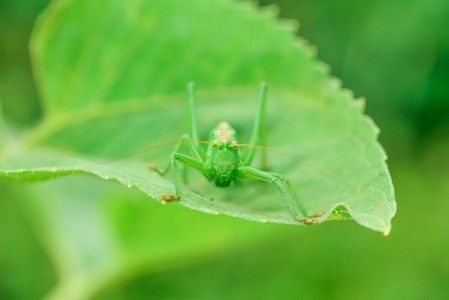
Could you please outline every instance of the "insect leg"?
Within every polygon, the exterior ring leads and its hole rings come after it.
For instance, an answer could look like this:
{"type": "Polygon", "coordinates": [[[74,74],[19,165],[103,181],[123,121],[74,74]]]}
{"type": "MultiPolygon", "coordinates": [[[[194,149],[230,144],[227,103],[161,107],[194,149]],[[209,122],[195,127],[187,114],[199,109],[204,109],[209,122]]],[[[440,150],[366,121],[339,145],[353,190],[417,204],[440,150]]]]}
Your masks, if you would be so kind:
{"type": "Polygon", "coordinates": [[[293,186],[291,184],[290,180],[285,177],[285,176],[275,173],[270,173],[271,175],[280,180],[285,182],[290,193],[292,194],[296,201],[303,215],[306,216],[308,215],[307,211],[304,206],[297,193],[293,186]]]}
{"type": "MultiPolygon", "coordinates": [[[[194,83],[190,81],[187,85],[188,93],[188,103],[186,113],[186,128],[194,141],[198,140],[198,132],[196,124],[195,106],[194,87],[194,83]]],[[[199,145],[195,145],[196,148],[199,145]]]]}
{"type": "Polygon", "coordinates": [[[176,161],[182,162],[186,165],[201,171],[205,170],[204,169],[204,163],[192,157],[179,153],[173,152],[170,157],[170,164],[174,173],[175,194],[174,198],[173,196],[162,196],[162,198],[167,197],[169,197],[174,200],[180,200],[181,194],[182,193],[179,175],[179,169],[178,169],[176,161]]]}
{"type": "Polygon", "coordinates": [[[275,173],[269,173],[273,176],[286,183],[287,186],[290,193],[292,194],[296,201],[301,211],[303,216],[307,216],[305,218],[301,219],[296,219],[299,221],[305,224],[310,225],[314,223],[319,223],[318,219],[315,219],[325,214],[325,212],[321,212],[317,214],[314,216],[309,216],[302,202],[299,197],[299,196],[294,188],[291,184],[290,180],[288,179],[283,175],[275,173]]]}
{"type": "Polygon", "coordinates": [[[284,188],[280,181],[286,182],[289,190],[293,195],[295,197],[296,192],[291,192],[294,191],[289,185],[283,176],[274,175],[268,172],[262,171],[251,167],[243,166],[238,169],[238,173],[237,177],[258,180],[270,183],[276,184],[285,203],[291,214],[295,220],[302,222],[307,219],[304,213],[303,208],[301,208],[300,217],[290,201],[287,196],[284,188]]]}
{"type": "MultiPolygon", "coordinates": [[[[192,140],[189,134],[184,134],[179,141],[180,143],[176,145],[173,152],[175,153],[179,152],[182,146],[185,145],[188,147],[192,156],[199,161],[204,162],[204,161],[199,152],[197,147],[198,145],[193,143],[189,143],[185,144],[181,143],[184,141],[192,141],[192,140]]],[[[156,168],[151,167],[152,169],[156,171],[162,175],[166,174],[170,168],[170,161],[165,168],[161,171],[160,171],[156,168]]]]}
{"type": "MultiPolygon", "coordinates": [[[[190,81],[187,85],[188,95],[188,100],[186,112],[186,128],[188,133],[183,135],[174,149],[173,153],[179,152],[184,143],[181,142],[198,141],[198,133],[196,123],[195,109],[194,98],[194,83],[190,81]]],[[[204,159],[200,154],[200,146],[195,143],[187,143],[190,152],[196,159],[202,163],[204,163],[204,159]]],[[[166,174],[170,168],[171,163],[169,162],[163,170],[159,170],[153,163],[149,163],[150,168],[162,175],[166,174]]],[[[184,179],[186,179],[186,173],[184,173],[184,179]]]]}
{"type": "MultiPolygon", "coordinates": [[[[266,147],[267,114],[266,107],[267,84],[263,81],[260,85],[259,100],[258,107],[249,144],[252,145],[258,145],[266,147]]],[[[249,148],[245,154],[243,158],[244,164],[248,166],[251,165],[255,155],[256,148],[249,148]]],[[[262,169],[268,169],[267,154],[264,150],[262,153],[262,169]]]]}

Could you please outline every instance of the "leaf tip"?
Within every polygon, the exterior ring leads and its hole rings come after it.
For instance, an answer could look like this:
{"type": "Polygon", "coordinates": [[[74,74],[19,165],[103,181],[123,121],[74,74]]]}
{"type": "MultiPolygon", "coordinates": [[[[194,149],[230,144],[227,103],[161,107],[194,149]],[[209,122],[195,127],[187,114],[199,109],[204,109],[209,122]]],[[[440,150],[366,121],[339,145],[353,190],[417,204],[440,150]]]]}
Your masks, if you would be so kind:
{"type": "MultiPolygon", "coordinates": [[[[308,44],[308,42],[306,41],[304,41],[304,46],[302,46],[306,49],[304,49],[309,58],[312,59],[316,58],[318,54],[318,50],[317,46],[308,44]]],[[[330,73],[330,70],[329,71],[330,73]]]]}
{"type": "Polygon", "coordinates": [[[344,88],[343,90],[342,88],[342,94],[348,98],[351,99],[355,98],[354,97],[354,92],[352,90],[344,88]]]}
{"type": "Polygon", "coordinates": [[[271,18],[276,17],[279,15],[280,11],[280,9],[278,5],[274,4],[271,4],[267,5],[259,7],[259,11],[260,15],[265,17],[267,18],[271,18]]]}
{"type": "Polygon", "coordinates": [[[278,22],[278,26],[281,30],[285,30],[286,32],[295,34],[298,32],[300,25],[298,21],[293,19],[280,19],[278,22]]]}
{"type": "Polygon", "coordinates": [[[358,106],[359,111],[360,113],[364,113],[365,112],[366,104],[366,99],[363,97],[361,97],[356,99],[355,98],[354,103],[357,107],[358,106]]]}
{"type": "Polygon", "coordinates": [[[330,74],[331,69],[329,65],[321,61],[317,61],[316,64],[316,69],[321,72],[325,74],[330,74]]]}
{"type": "MultiPolygon", "coordinates": [[[[380,129],[371,118],[367,115],[363,115],[363,116],[365,120],[369,125],[372,129],[374,133],[375,139],[378,139],[378,137],[381,131],[380,129]]],[[[381,151],[385,154],[383,155],[386,156],[385,151],[384,153],[383,147],[381,151]]],[[[379,145],[380,147],[380,144],[379,145]]]]}
{"type": "Polygon", "coordinates": [[[389,226],[386,231],[385,231],[381,234],[386,237],[387,236],[389,235],[391,230],[391,226],[389,226]]]}
{"type": "Polygon", "coordinates": [[[332,76],[329,80],[330,85],[334,88],[340,88],[342,87],[342,83],[341,79],[332,76]]]}

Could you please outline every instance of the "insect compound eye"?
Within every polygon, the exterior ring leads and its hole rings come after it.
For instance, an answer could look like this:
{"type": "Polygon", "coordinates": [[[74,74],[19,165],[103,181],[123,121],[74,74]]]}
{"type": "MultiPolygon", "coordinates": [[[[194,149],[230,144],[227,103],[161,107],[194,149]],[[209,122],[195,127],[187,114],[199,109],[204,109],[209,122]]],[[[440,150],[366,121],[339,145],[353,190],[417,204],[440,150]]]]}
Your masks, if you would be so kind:
{"type": "Polygon", "coordinates": [[[214,141],[213,143],[214,147],[214,149],[218,149],[220,146],[219,142],[218,141],[214,141]]]}
{"type": "Polygon", "coordinates": [[[231,144],[231,148],[232,150],[236,150],[237,148],[236,144],[237,146],[237,142],[235,141],[234,140],[231,144]]]}

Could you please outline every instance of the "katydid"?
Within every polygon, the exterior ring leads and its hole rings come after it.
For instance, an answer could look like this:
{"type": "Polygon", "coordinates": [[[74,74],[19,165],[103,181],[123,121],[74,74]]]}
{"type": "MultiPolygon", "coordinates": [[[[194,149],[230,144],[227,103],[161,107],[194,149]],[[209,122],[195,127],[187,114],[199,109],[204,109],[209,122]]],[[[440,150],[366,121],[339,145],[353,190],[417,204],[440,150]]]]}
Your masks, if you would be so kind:
{"type": "MultiPolygon", "coordinates": [[[[199,141],[196,123],[194,97],[194,83],[188,83],[188,93],[187,118],[188,132],[182,136],[179,142],[175,143],[175,148],[170,157],[169,163],[163,171],[151,164],[150,168],[165,176],[171,167],[174,174],[175,195],[162,195],[160,199],[164,201],[178,201],[182,199],[182,193],[178,162],[200,171],[210,181],[214,181],[217,187],[228,187],[232,181],[239,179],[249,179],[262,181],[276,185],[283,200],[293,218],[297,221],[307,224],[318,223],[317,216],[309,217],[306,210],[297,193],[289,180],[283,175],[251,167],[255,154],[256,149],[262,149],[284,154],[265,147],[265,138],[266,132],[265,127],[267,110],[266,108],[267,84],[262,82],[260,86],[258,107],[249,144],[239,144],[236,139],[236,131],[226,122],[221,122],[211,132],[208,141],[199,141]],[[191,156],[178,152],[185,144],[190,151],[191,156]],[[200,143],[208,144],[206,155],[200,148],[200,143]],[[288,194],[296,201],[299,211],[295,209],[288,194]],[[243,156],[240,151],[240,147],[249,147],[243,156]],[[286,189],[282,183],[285,183],[286,189]]],[[[263,166],[267,166],[266,152],[262,156],[263,166]]]]}

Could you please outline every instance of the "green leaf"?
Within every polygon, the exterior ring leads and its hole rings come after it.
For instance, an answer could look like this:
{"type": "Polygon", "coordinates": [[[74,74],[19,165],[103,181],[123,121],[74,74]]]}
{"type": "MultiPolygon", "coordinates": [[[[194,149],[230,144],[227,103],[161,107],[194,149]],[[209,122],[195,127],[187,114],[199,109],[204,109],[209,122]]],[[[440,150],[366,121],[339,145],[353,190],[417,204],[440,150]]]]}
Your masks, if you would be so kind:
{"type": "MultiPolygon", "coordinates": [[[[363,115],[363,100],[353,100],[351,93],[340,88],[340,83],[328,75],[327,67],[314,59],[314,51],[301,40],[294,37],[292,23],[275,21],[272,8],[257,11],[249,6],[228,1],[190,1],[188,6],[174,0],[158,1],[104,1],[100,2],[84,1],[54,1],[38,21],[32,38],[33,62],[37,81],[44,101],[46,116],[42,123],[23,138],[21,148],[7,151],[3,155],[0,177],[18,180],[42,180],[64,175],[83,172],[118,181],[125,185],[139,189],[158,201],[161,195],[173,194],[173,180],[169,177],[162,177],[148,170],[145,161],[149,159],[164,167],[171,149],[150,152],[146,157],[112,162],[107,159],[148,146],[178,140],[182,134],[186,83],[193,79],[197,84],[197,115],[202,139],[220,121],[227,120],[238,130],[241,142],[247,142],[253,121],[259,81],[265,80],[270,83],[269,99],[268,142],[269,147],[291,154],[343,180],[345,184],[274,154],[269,154],[271,170],[290,178],[310,214],[326,212],[319,220],[352,219],[367,227],[388,234],[396,208],[392,184],[385,162],[386,156],[377,141],[378,130],[369,118],[363,115]]],[[[179,204],[213,214],[224,214],[261,222],[297,224],[289,214],[274,186],[259,182],[241,182],[227,189],[216,188],[192,171],[179,204]]]]}
{"type": "Polygon", "coordinates": [[[278,226],[267,226],[261,227],[254,223],[203,214],[193,210],[187,210],[179,206],[163,206],[149,200],[140,193],[116,184],[87,176],[76,176],[62,178],[38,184],[24,186],[21,190],[21,197],[15,197],[30,215],[35,232],[42,238],[41,243],[51,255],[59,278],[55,287],[45,299],[89,299],[98,294],[137,277],[195,263],[229,252],[233,249],[243,249],[255,242],[274,236],[280,237],[287,232],[278,226]],[[218,227],[221,234],[216,234],[218,227]]]}

